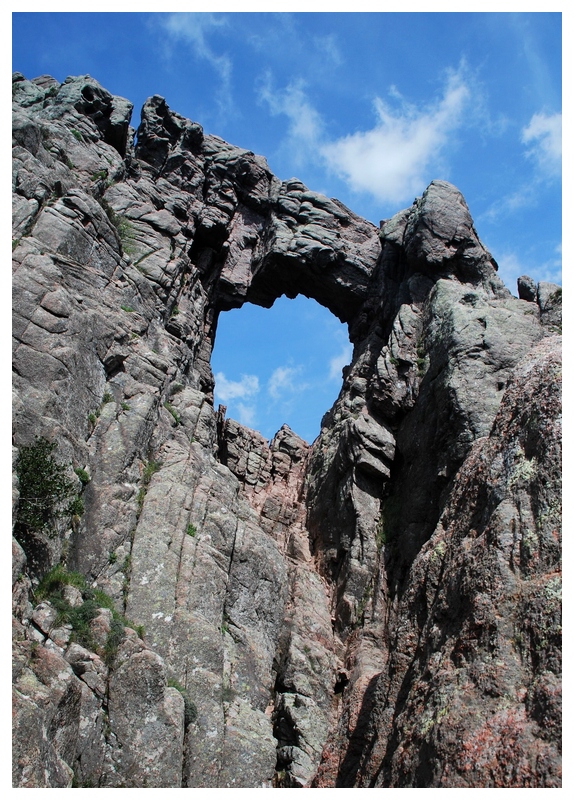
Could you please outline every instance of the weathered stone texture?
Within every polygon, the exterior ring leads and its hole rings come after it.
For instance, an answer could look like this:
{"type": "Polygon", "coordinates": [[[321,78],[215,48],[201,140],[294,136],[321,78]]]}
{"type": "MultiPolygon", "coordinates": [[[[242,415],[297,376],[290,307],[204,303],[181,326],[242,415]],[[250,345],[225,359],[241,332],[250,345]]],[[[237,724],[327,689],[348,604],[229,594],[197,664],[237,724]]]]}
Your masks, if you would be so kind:
{"type": "MultiPolygon", "coordinates": [[[[462,194],[448,182],[434,181],[413,205],[376,227],[294,179],[282,182],[271,173],[264,158],[204,134],[201,126],[174,113],[158,95],[145,102],[135,148],[129,101],[113,96],[90,77],[27,79],[15,73],[13,138],[14,452],[40,435],[58,443],[57,458],[90,479],[77,482],[86,512],[52,531],[31,534],[16,525],[13,552],[14,708],[14,785],[30,787],[384,787],[558,786],[560,781],[560,540],[559,379],[561,288],[521,276],[516,299],[498,279],[495,260],[481,244],[462,194]],[[214,409],[211,355],[219,314],[249,301],[269,308],[280,295],[313,297],[347,324],[354,351],[337,402],[324,416],[318,440],[307,444],[285,424],[271,442],[214,409]],[[113,659],[108,656],[109,637],[118,627],[110,609],[101,608],[91,623],[92,651],[77,643],[72,625],[61,623],[53,602],[33,599],[39,579],[57,562],[84,575],[88,585],[106,592],[144,636],[127,627],[113,659]]],[[[68,586],[66,603],[81,606],[82,594],[68,586]]],[[[18,481],[12,494],[17,520],[18,481]]]]}

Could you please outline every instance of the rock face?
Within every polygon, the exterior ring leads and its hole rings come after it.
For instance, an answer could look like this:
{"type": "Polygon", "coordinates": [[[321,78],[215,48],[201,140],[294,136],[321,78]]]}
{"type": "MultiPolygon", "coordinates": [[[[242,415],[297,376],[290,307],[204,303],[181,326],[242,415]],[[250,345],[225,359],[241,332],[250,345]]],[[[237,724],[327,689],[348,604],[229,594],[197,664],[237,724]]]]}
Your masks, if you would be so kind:
{"type": "MultiPolygon", "coordinates": [[[[465,201],[454,185],[435,180],[412,206],[376,227],[296,180],[278,181],[262,157],[228,144],[172,111],[158,95],[146,101],[137,133],[129,126],[132,106],[85,75],[59,83],[47,75],[32,81],[13,75],[14,442],[16,455],[39,436],[58,443],[58,460],[75,468],[84,511],[34,535],[18,522],[19,487],[16,479],[13,561],[14,686],[14,787],[551,787],[560,786],[560,478],[560,288],[523,277],[515,299],[497,277],[496,263],[480,242],[465,201]],[[270,442],[214,409],[210,359],[219,314],[248,302],[270,307],[280,295],[313,297],[347,324],[354,351],[336,404],[324,417],[320,437],[309,445],[285,425],[270,442]],[[90,647],[80,644],[74,623],[62,623],[54,598],[38,603],[38,582],[57,565],[85,581],[93,598],[112,598],[90,618],[90,647]],[[122,624],[113,660],[106,656],[120,611],[138,631],[122,624]]],[[[66,607],[86,608],[88,594],[68,585],[66,607]]]]}

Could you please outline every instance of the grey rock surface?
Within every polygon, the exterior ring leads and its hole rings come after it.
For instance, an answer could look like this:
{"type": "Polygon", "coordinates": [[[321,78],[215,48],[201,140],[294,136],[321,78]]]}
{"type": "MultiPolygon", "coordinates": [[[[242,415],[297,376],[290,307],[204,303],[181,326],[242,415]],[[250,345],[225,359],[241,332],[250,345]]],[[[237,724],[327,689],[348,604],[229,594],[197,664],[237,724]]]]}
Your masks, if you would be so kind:
{"type": "Polygon", "coordinates": [[[14,453],[38,436],[57,442],[56,456],[76,485],[85,513],[62,516],[49,528],[33,532],[18,518],[19,482],[14,480],[13,613],[14,649],[14,786],[163,788],[413,786],[559,786],[560,779],[558,603],[560,567],[559,425],[560,287],[521,278],[516,299],[498,279],[496,262],[480,241],[464,198],[452,184],[435,180],[415,203],[376,228],[338,202],[272,175],[264,158],[228,144],[175,112],[156,94],[145,103],[135,145],[130,103],[107,92],[91,77],[29,79],[14,74],[13,135],[14,453]],[[317,300],[347,324],[354,357],[315,443],[306,443],[285,424],[270,442],[214,408],[210,360],[219,314],[248,302],[270,307],[279,296],[301,294],[317,300]],[[38,585],[57,566],[70,584],[42,598],[38,585]]]}

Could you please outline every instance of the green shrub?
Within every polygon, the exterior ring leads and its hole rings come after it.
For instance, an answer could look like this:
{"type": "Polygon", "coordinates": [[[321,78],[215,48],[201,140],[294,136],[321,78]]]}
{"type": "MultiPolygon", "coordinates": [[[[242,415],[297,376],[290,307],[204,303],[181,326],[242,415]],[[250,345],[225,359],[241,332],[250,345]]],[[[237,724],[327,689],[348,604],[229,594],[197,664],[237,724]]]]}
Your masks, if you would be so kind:
{"type": "Polygon", "coordinates": [[[157,472],[158,472],[162,465],[162,461],[156,461],[151,459],[145,464],[142,476],[144,486],[148,486],[152,476],[157,472]]]}
{"type": "Polygon", "coordinates": [[[186,531],[187,535],[192,536],[190,537],[195,537],[197,533],[197,529],[194,525],[190,523],[187,527],[186,531]]]}
{"type": "Polygon", "coordinates": [[[104,405],[114,401],[114,397],[113,396],[110,392],[106,391],[103,396],[102,399],[102,404],[104,405]]]}
{"type": "Polygon", "coordinates": [[[223,702],[231,702],[236,696],[236,691],[231,687],[223,687],[221,694],[221,698],[223,702]]]}
{"type": "Polygon", "coordinates": [[[85,510],[84,504],[82,499],[77,495],[69,504],[67,510],[71,517],[78,517],[82,516],[85,510]]]}
{"type": "Polygon", "coordinates": [[[59,563],[43,577],[34,594],[35,601],[48,600],[58,612],[56,624],[69,623],[72,627],[72,639],[92,651],[97,651],[98,647],[91,632],[90,623],[99,613],[99,609],[106,608],[112,612],[112,622],[103,652],[104,661],[108,666],[112,666],[119,646],[125,637],[125,626],[134,629],[139,637],[143,638],[145,631],[143,626],[134,624],[116,610],[113,599],[104,591],[88,586],[84,577],[78,573],[69,571],[59,563]],[[80,589],[84,603],[78,606],[72,606],[63,598],[63,591],[68,584],[80,589]]]}
{"type": "Polygon", "coordinates": [[[115,661],[119,647],[125,638],[125,634],[124,625],[121,619],[114,617],[111,624],[104,648],[103,659],[108,667],[112,667],[115,661]]]}
{"type": "Polygon", "coordinates": [[[79,467],[74,470],[76,474],[80,480],[83,486],[87,485],[90,481],[90,477],[88,473],[85,469],[79,467]]]}
{"type": "Polygon", "coordinates": [[[84,138],[80,131],[76,129],[72,129],[71,132],[72,134],[78,141],[83,142],[84,138]]]}
{"type": "Polygon", "coordinates": [[[67,503],[75,493],[75,484],[66,477],[66,466],[57,463],[52,454],[58,445],[42,437],[36,437],[33,445],[21,447],[16,463],[16,471],[19,481],[20,494],[16,524],[17,529],[32,532],[38,532],[53,528],[58,520],[75,512],[75,501],[67,503]]]}
{"type": "Polygon", "coordinates": [[[76,587],[81,591],[86,591],[86,582],[84,576],[79,573],[67,570],[62,564],[58,564],[43,576],[34,593],[36,603],[47,598],[55,593],[61,592],[64,586],[69,585],[76,587]]]}
{"type": "Polygon", "coordinates": [[[184,726],[186,727],[197,720],[198,713],[196,705],[190,698],[186,689],[177,681],[173,679],[168,679],[167,683],[168,687],[175,688],[182,694],[184,701],[184,726]]]}

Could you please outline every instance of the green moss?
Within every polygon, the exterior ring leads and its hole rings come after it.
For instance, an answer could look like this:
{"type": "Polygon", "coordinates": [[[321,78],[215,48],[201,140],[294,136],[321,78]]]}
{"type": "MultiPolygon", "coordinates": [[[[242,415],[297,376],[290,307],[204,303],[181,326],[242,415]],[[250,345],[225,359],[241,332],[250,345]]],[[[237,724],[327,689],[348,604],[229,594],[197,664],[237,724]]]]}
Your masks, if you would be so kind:
{"type": "Polygon", "coordinates": [[[137,250],[137,245],[135,237],[135,229],[131,221],[125,217],[116,215],[112,210],[113,218],[110,218],[112,222],[115,226],[117,231],[123,253],[130,256],[135,254],[137,250]]]}
{"type": "Polygon", "coordinates": [[[400,502],[397,496],[392,495],[382,500],[380,514],[376,532],[376,539],[377,547],[380,551],[383,546],[389,544],[396,536],[400,527],[401,517],[401,507],[400,502]]]}
{"type": "Polygon", "coordinates": [[[75,484],[66,477],[67,466],[57,463],[52,454],[57,446],[56,442],[50,442],[42,437],[36,437],[32,445],[21,447],[16,463],[16,471],[19,481],[20,494],[16,520],[16,532],[29,531],[37,532],[53,530],[58,520],[75,513],[75,500],[71,499],[75,493],[75,484]]]}
{"type": "Polygon", "coordinates": [[[175,422],[176,427],[181,424],[181,418],[179,414],[175,408],[168,402],[164,402],[164,406],[169,412],[172,416],[175,422]]]}
{"type": "Polygon", "coordinates": [[[372,596],[373,587],[370,583],[365,589],[362,597],[358,605],[357,610],[357,624],[364,624],[364,620],[365,612],[367,606],[372,596]]]}

